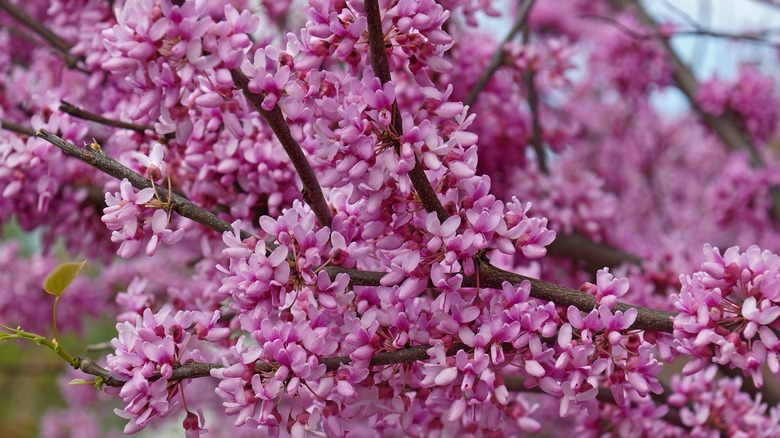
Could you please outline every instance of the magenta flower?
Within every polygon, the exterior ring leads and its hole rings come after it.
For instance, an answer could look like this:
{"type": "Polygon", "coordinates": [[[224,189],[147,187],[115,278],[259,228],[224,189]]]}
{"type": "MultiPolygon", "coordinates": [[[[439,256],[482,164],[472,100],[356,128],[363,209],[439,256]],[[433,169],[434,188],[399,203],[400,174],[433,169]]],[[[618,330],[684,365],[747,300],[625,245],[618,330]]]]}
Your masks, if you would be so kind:
{"type": "Polygon", "coordinates": [[[678,352],[692,355],[695,359],[687,365],[683,372],[689,374],[704,368],[709,361],[743,369],[746,374],[750,374],[758,387],[763,383],[759,365],[768,361],[773,373],[778,373],[778,344],[772,331],[780,329],[780,305],[780,257],[766,251],[762,252],[757,246],[752,246],[742,254],[737,246],[730,248],[721,256],[720,251],[707,245],[703,248],[707,260],[693,276],[680,277],[683,285],[679,295],[673,295],[675,307],[681,312],[674,321],[674,333],[678,352]]]}
{"type": "Polygon", "coordinates": [[[120,185],[120,192],[114,194],[106,193],[106,201],[107,207],[103,209],[104,214],[101,219],[109,229],[113,231],[111,238],[112,242],[121,243],[117,253],[123,258],[128,258],[135,254],[141,247],[141,240],[144,236],[143,228],[139,226],[140,215],[144,209],[144,205],[151,200],[155,193],[154,189],[149,188],[136,192],[128,180],[124,178],[120,185]]]}

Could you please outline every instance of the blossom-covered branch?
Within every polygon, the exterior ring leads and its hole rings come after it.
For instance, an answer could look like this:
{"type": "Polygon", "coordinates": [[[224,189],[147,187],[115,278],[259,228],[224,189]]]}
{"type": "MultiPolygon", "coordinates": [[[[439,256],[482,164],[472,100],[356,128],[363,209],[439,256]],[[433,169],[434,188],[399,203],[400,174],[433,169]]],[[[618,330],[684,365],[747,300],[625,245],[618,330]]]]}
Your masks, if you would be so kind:
{"type": "MultiPolygon", "coordinates": [[[[126,179],[136,188],[140,190],[152,187],[152,183],[147,179],[123,165],[110,156],[97,149],[90,150],[79,148],[42,128],[35,135],[55,145],[68,155],[75,157],[119,180],[126,179]]],[[[172,199],[172,209],[182,216],[190,219],[218,232],[225,232],[231,230],[230,224],[194,204],[187,199],[175,193],[169,193],[166,187],[156,185],[153,187],[160,199],[172,199]]],[[[243,238],[248,238],[252,235],[242,231],[243,238]]]]}
{"type": "MultiPolygon", "coordinates": [[[[773,156],[760,149],[777,139],[778,106],[772,78],[753,66],[741,66],[737,80],[711,78],[696,93],[702,111],[732,119],[761,152],[765,167],[751,167],[749,154],[724,148],[693,109],[673,116],[659,114],[651,93],[674,84],[672,64],[658,38],[635,38],[582,17],[609,14],[609,2],[523,0],[512,14],[525,39],[498,42],[476,17],[507,15],[487,2],[452,0],[263,2],[261,9],[226,0],[95,3],[87,12],[79,2],[33,0],[19,6],[65,42],[81,70],[62,68],[61,52],[0,29],[0,88],[8,91],[0,101],[4,130],[0,131],[0,223],[43,232],[30,259],[13,239],[0,241],[0,338],[40,341],[101,384],[104,392],[119,399],[128,434],[178,415],[188,435],[245,433],[340,436],[385,433],[411,436],[538,432],[547,424],[591,434],[724,435],[778,432],[780,418],[761,394],[765,369],[780,376],[780,240],[769,216],[769,187],[780,185],[773,156]],[[115,313],[116,332],[103,359],[76,359],[58,345],[56,336],[107,310],[115,313]],[[69,270],[57,268],[60,243],[70,253],[110,263],[74,279],[67,295],[50,285],[69,270]],[[33,292],[41,286],[56,296],[57,310],[33,292]],[[680,374],[661,371],[677,358],[686,364],[680,374]],[[285,23],[291,32],[278,34],[260,23],[285,23]],[[744,375],[723,377],[718,368],[744,375]]],[[[626,9],[614,19],[643,35],[646,27],[626,9]]],[[[41,434],[62,429],[51,422],[41,434]]]]}
{"type": "MultiPolygon", "coordinates": [[[[586,293],[496,268],[484,261],[479,263],[479,274],[464,277],[463,285],[469,287],[486,287],[502,289],[504,281],[519,285],[525,281],[531,281],[531,297],[555,303],[562,306],[574,306],[583,311],[589,311],[595,308],[594,296],[586,293]]],[[[82,149],[42,129],[36,135],[53,144],[69,155],[84,161],[99,170],[118,179],[126,179],[137,189],[141,190],[152,186],[148,180],[100,151],[82,149]]],[[[172,203],[174,211],[217,232],[229,232],[233,230],[230,224],[179,195],[172,194],[172,203]]],[[[632,307],[638,310],[638,316],[631,328],[671,333],[673,313],[617,303],[615,310],[625,311],[632,307]]],[[[382,284],[382,278],[388,273],[367,271],[336,266],[326,266],[322,268],[334,281],[339,274],[348,274],[352,286],[378,286],[382,284]]],[[[155,186],[158,195],[165,198],[169,195],[164,187],[155,186]]],[[[253,237],[250,233],[241,230],[242,239],[253,237]]]]}
{"type": "MultiPolygon", "coordinates": [[[[374,73],[380,80],[383,85],[391,81],[391,77],[385,44],[385,37],[378,0],[367,0],[365,3],[371,64],[374,73]]],[[[417,156],[415,154],[413,167],[409,172],[409,177],[416,190],[421,202],[428,212],[436,212],[439,222],[444,222],[449,216],[440,201],[436,193],[427,177],[417,156]]],[[[392,105],[392,124],[396,136],[403,135],[402,117],[396,101],[392,105]]]]}
{"type": "Polygon", "coordinates": [[[303,198],[315,213],[320,223],[324,226],[330,226],[332,221],[332,214],[318,181],[301,147],[293,138],[280,108],[277,104],[269,110],[263,108],[263,96],[249,90],[249,79],[238,69],[231,69],[230,72],[237,87],[243,91],[247,99],[266,121],[276,135],[293,164],[301,180],[303,186],[302,191],[303,198]]]}

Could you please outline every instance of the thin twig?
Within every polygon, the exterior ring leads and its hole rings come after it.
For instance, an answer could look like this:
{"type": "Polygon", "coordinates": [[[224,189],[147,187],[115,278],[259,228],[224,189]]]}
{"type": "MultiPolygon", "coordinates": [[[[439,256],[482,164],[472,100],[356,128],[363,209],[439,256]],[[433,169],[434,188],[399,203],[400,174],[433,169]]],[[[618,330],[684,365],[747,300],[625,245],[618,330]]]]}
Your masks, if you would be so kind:
{"type": "MultiPolygon", "coordinates": [[[[757,151],[747,135],[740,129],[732,114],[727,114],[720,116],[714,116],[702,110],[697,100],[698,82],[695,76],[672,47],[668,39],[664,38],[659,41],[665,48],[673,69],[673,77],[678,87],[685,95],[691,105],[710,129],[715,132],[730,149],[737,150],[748,148],[751,154],[751,161],[755,164],[760,164],[760,158],[757,151]]],[[[653,30],[657,25],[653,18],[648,15],[639,2],[632,0],[611,0],[617,7],[624,8],[631,5],[642,23],[653,30]]]]}
{"type": "Polygon", "coordinates": [[[725,39],[763,45],[775,48],[780,48],[780,43],[771,41],[757,35],[722,32],[700,28],[689,30],[679,30],[669,33],[661,33],[657,32],[647,33],[640,32],[633,29],[614,18],[606,16],[590,14],[582,14],[578,17],[593,20],[600,21],[611,24],[617,29],[629,36],[638,40],[660,40],[677,37],[698,37],[703,36],[721,39],[725,39]]]}
{"type": "Polygon", "coordinates": [[[535,0],[525,0],[509,33],[499,45],[489,63],[473,87],[462,104],[472,107],[481,91],[486,87],[491,77],[503,63],[504,59],[504,46],[515,37],[516,34],[525,27],[528,15],[535,0]]]}
{"type": "Polygon", "coordinates": [[[140,125],[108,118],[95,113],[90,112],[63,100],[60,105],[59,110],[65,113],[81,119],[95,122],[103,125],[125,129],[136,131],[144,134],[147,131],[155,131],[153,126],[147,125],[140,125]]]}
{"type": "Polygon", "coordinates": [[[36,135],[35,131],[31,128],[12,122],[0,118],[0,129],[4,129],[10,131],[15,132],[19,134],[29,136],[31,137],[36,135]]]}
{"type": "MultiPolygon", "coordinates": [[[[533,69],[529,67],[524,75],[525,84],[527,89],[528,97],[528,103],[532,118],[532,133],[531,142],[537,158],[540,171],[544,174],[549,174],[549,169],[547,164],[539,113],[539,97],[535,82],[535,75],[533,69]]],[[[523,43],[528,45],[530,34],[527,26],[523,31],[523,43]]]]}
{"type": "MultiPolygon", "coordinates": [[[[641,265],[642,258],[607,245],[596,243],[576,233],[566,234],[560,233],[556,238],[547,248],[549,255],[577,260],[582,260],[586,262],[585,269],[592,273],[603,267],[614,267],[626,263],[641,265]]],[[[6,129],[23,135],[34,136],[36,132],[28,127],[0,119],[0,129],[6,129]]],[[[379,285],[379,279],[369,279],[369,284],[353,283],[355,285],[379,285]]],[[[219,232],[224,232],[230,226],[225,222],[227,228],[212,229],[219,232]]],[[[363,277],[353,279],[355,281],[364,281],[363,277]]],[[[136,186],[139,190],[146,187],[136,186]]]]}
{"type": "Polygon", "coordinates": [[[60,52],[67,65],[71,68],[76,68],[78,62],[83,59],[71,55],[70,51],[72,46],[35,19],[29,15],[20,8],[7,0],[0,0],[0,8],[5,10],[13,17],[32,31],[41,37],[50,45],[60,52]]]}
{"type": "MultiPolygon", "coordinates": [[[[703,110],[697,101],[698,82],[694,74],[682,60],[673,48],[668,38],[662,38],[660,41],[667,53],[673,68],[673,77],[678,87],[687,98],[690,104],[703,121],[721,140],[730,150],[741,150],[746,148],[749,152],[751,165],[756,168],[762,168],[764,164],[758,150],[749,137],[740,127],[732,111],[728,111],[718,117],[703,110]]],[[[646,26],[652,29],[658,27],[655,21],[646,11],[638,0],[611,0],[612,4],[619,8],[632,7],[640,21],[646,26]]],[[[771,217],[776,224],[780,226],[780,187],[773,186],[768,189],[772,200],[770,212],[771,217]]]]}
{"type": "Polygon", "coordinates": [[[280,142],[295,168],[302,182],[302,195],[304,200],[310,207],[322,226],[330,227],[333,219],[331,210],[325,198],[318,180],[301,147],[292,135],[280,108],[277,104],[269,111],[262,108],[263,96],[252,92],[248,89],[249,79],[245,74],[238,69],[230,69],[231,74],[236,87],[242,90],[247,99],[266,121],[280,142]]]}

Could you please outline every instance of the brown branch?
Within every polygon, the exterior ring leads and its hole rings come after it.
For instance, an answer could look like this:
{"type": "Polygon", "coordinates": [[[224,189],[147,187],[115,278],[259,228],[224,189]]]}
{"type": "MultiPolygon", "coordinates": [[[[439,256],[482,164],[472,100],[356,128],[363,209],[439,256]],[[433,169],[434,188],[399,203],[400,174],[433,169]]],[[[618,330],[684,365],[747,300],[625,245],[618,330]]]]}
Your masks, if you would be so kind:
{"type": "MultiPolygon", "coordinates": [[[[548,174],[549,170],[547,165],[546,152],[544,146],[543,137],[539,114],[539,97],[534,78],[535,76],[533,69],[529,67],[524,75],[525,84],[527,89],[528,97],[528,104],[532,117],[532,135],[531,142],[537,158],[540,171],[544,174],[548,174]]],[[[523,44],[528,44],[530,34],[527,26],[523,31],[523,44]]]]}
{"type": "Polygon", "coordinates": [[[641,257],[635,255],[605,244],[597,243],[575,232],[570,234],[559,233],[554,240],[547,248],[550,255],[558,257],[564,257],[576,260],[582,260],[586,262],[585,269],[589,272],[594,272],[604,267],[615,267],[627,263],[638,265],[642,265],[643,261],[641,257]]]}
{"type": "MultiPolygon", "coordinates": [[[[616,266],[626,262],[640,264],[641,258],[602,244],[595,243],[576,234],[559,236],[550,247],[551,254],[564,257],[569,257],[568,251],[576,258],[587,260],[592,272],[605,266],[616,266]]],[[[391,80],[379,7],[377,0],[369,0],[365,2],[367,18],[371,62],[374,72],[383,84],[391,80]]],[[[421,200],[427,211],[436,211],[439,220],[443,222],[448,216],[435,193],[419,162],[415,156],[415,165],[410,174],[410,178],[421,200]]],[[[516,21],[505,42],[510,40],[517,32],[523,28],[534,0],[525,0],[516,21]]],[[[503,44],[493,59],[497,60],[491,72],[489,67],[483,74],[485,84],[499,64],[503,56],[503,44]]],[[[397,104],[393,105],[393,122],[395,131],[400,134],[402,130],[401,116],[397,104]]],[[[543,154],[540,154],[540,163],[544,162],[543,154]]]]}
{"type": "Polygon", "coordinates": [[[481,91],[486,87],[489,81],[492,76],[504,62],[504,46],[515,37],[515,35],[525,27],[528,15],[535,0],[525,0],[509,33],[499,45],[489,63],[467,96],[462,104],[472,107],[481,91]]]}
{"type": "MultiPolygon", "coordinates": [[[[531,284],[531,297],[547,302],[552,302],[563,307],[574,306],[585,313],[595,309],[595,297],[582,291],[571,289],[552,283],[517,274],[497,268],[487,263],[479,263],[479,276],[466,276],[462,282],[463,287],[476,287],[502,289],[504,281],[516,285],[528,280],[531,284]]],[[[613,309],[625,312],[630,308],[634,308],[638,311],[637,319],[631,327],[633,329],[672,333],[673,329],[672,319],[677,313],[630,305],[618,302],[613,309]]],[[[327,266],[323,268],[332,279],[341,272],[350,275],[350,284],[354,286],[378,286],[385,273],[346,268],[338,266],[327,266]]],[[[435,287],[431,282],[428,287],[435,287]]]]}
{"type": "Polygon", "coordinates": [[[330,227],[332,222],[332,213],[323,193],[318,180],[301,147],[293,138],[280,107],[276,104],[269,112],[261,107],[264,97],[260,94],[253,93],[248,89],[249,79],[245,74],[238,69],[230,69],[231,74],[236,87],[242,90],[247,99],[266,121],[280,142],[295,168],[302,182],[302,195],[304,200],[311,208],[322,226],[330,227]]]}
{"type": "MultiPolygon", "coordinates": [[[[369,367],[408,363],[430,359],[430,355],[426,351],[432,347],[425,345],[421,345],[388,352],[376,353],[369,363],[369,367]]],[[[169,381],[179,381],[187,379],[210,377],[212,370],[223,368],[223,364],[213,363],[202,363],[192,362],[175,367],[169,381]]],[[[99,377],[104,385],[112,387],[122,387],[126,382],[111,376],[110,372],[89,359],[78,359],[78,363],[76,368],[87,374],[99,377]]],[[[547,394],[538,387],[526,387],[523,378],[518,376],[504,376],[504,385],[511,392],[530,392],[547,394]]],[[[352,361],[348,356],[323,358],[321,363],[326,365],[327,372],[337,371],[341,365],[349,365],[352,361]]],[[[665,422],[688,429],[690,428],[682,422],[678,409],[670,408],[669,412],[662,417],[665,422]]],[[[608,388],[599,388],[597,399],[602,402],[617,405],[611,392],[608,388]]],[[[259,373],[271,373],[275,371],[277,365],[258,361],[255,365],[255,371],[259,373]]],[[[465,344],[455,344],[446,352],[446,356],[454,356],[459,351],[469,349],[465,344]]],[[[665,404],[666,396],[654,394],[654,400],[660,404],[665,404]]],[[[157,373],[148,379],[154,381],[162,378],[161,374],[157,373]]]]}
{"type": "Polygon", "coordinates": [[[103,125],[125,129],[136,131],[144,134],[147,131],[155,131],[153,126],[147,125],[140,125],[108,118],[95,113],[89,112],[63,100],[60,105],[59,110],[65,113],[78,118],[98,123],[103,125]]]}
{"type": "Polygon", "coordinates": [[[72,46],[50,30],[44,25],[29,15],[20,8],[7,0],[0,0],[0,8],[5,10],[15,19],[24,25],[36,34],[43,38],[47,43],[60,52],[68,67],[75,68],[77,63],[83,59],[71,55],[70,52],[72,46]]]}
{"type": "Polygon", "coordinates": [[[4,129],[10,131],[15,132],[19,134],[24,135],[31,137],[36,135],[35,131],[31,128],[9,121],[0,118],[0,129],[4,129]]]}
{"type": "MultiPolygon", "coordinates": [[[[463,286],[475,286],[500,289],[505,281],[516,285],[526,280],[531,283],[531,297],[545,301],[551,301],[563,307],[574,306],[585,313],[595,309],[595,296],[555,284],[513,273],[495,267],[487,263],[480,263],[478,280],[474,277],[468,277],[464,279],[463,286]]],[[[620,311],[624,312],[634,307],[637,311],[637,319],[630,328],[657,332],[672,333],[673,329],[673,319],[676,313],[630,305],[619,302],[614,307],[613,311],[620,311]]]]}
{"type": "MultiPolygon", "coordinates": [[[[147,179],[123,165],[110,156],[98,151],[79,148],[57,136],[42,129],[35,135],[58,147],[66,154],[77,158],[113,177],[121,180],[126,178],[138,190],[152,187],[151,182],[147,179]]],[[[188,218],[220,233],[232,230],[232,226],[226,221],[194,204],[183,196],[173,193],[171,197],[173,209],[180,215],[188,218]]],[[[169,194],[167,188],[155,185],[155,189],[160,199],[167,199],[169,194]]],[[[242,232],[242,239],[253,237],[250,233],[242,232]]]]}
{"type": "MultiPolygon", "coordinates": [[[[673,49],[668,38],[664,38],[660,40],[665,49],[673,67],[673,77],[678,87],[687,98],[690,104],[710,130],[714,132],[731,150],[740,150],[745,148],[749,151],[751,164],[756,168],[760,168],[764,165],[757,149],[749,137],[739,126],[732,112],[728,111],[719,116],[712,115],[702,109],[697,100],[698,83],[695,76],[673,49]]],[[[645,11],[640,2],[633,0],[610,0],[616,7],[623,8],[631,5],[637,16],[643,24],[652,29],[656,28],[657,24],[651,16],[645,11]]],[[[769,188],[772,203],[770,214],[775,223],[780,225],[780,187],[774,186],[769,188]]]]}
{"type": "MultiPolygon", "coordinates": [[[[379,7],[378,0],[366,0],[365,5],[367,17],[368,37],[372,69],[383,85],[391,81],[391,77],[385,44],[385,36],[382,27],[381,15],[379,7]]],[[[418,158],[415,153],[413,167],[409,172],[409,177],[419,197],[422,204],[428,212],[436,212],[439,222],[444,222],[449,216],[444,208],[426,175],[418,158]]],[[[393,129],[398,136],[403,135],[402,119],[397,102],[393,102],[392,117],[393,129]]]]}
{"type": "Polygon", "coordinates": [[[531,140],[535,153],[537,157],[540,171],[545,174],[549,173],[543,140],[538,108],[539,102],[538,94],[534,82],[534,73],[530,70],[526,72],[526,83],[528,90],[528,103],[532,118],[532,136],[531,140]]]}
{"type": "MultiPolygon", "coordinates": [[[[430,356],[426,351],[432,347],[424,344],[388,352],[383,352],[375,354],[369,363],[369,367],[408,363],[430,359],[430,356]]],[[[213,369],[223,368],[223,364],[190,362],[181,365],[173,369],[170,381],[177,381],[194,378],[208,377],[213,369]]],[[[90,359],[84,358],[77,358],[76,368],[88,374],[100,377],[105,385],[115,387],[120,387],[124,385],[125,381],[112,377],[107,369],[103,368],[90,359]]],[[[341,365],[349,365],[353,360],[348,356],[322,358],[321,363],[325,365],[328,372],[337,371],[341,365]]],[[[274,372],[277,365],[258,361],[255,366],[256,372],[274,372]]],[[[447,349],[446,356],[454,356],[458,351],[468,349],[466,345],[458,343],[447,349]]],[[[156,373],[149,378],[150,381],[155,381],[161,378],[162,374],[156,373]]]]}
{"type": "MultiPolygon", "coordinates": [[[[749,149],[751,156],[751,162],[755,165],[760,165],[760,158],[756,149],[749,138],[738,125],[732,114],[728,113],[720,116],[715,116],[704,111],[698,103],[697,94],[699,84],[694,74],[682,60],[672,47],[668,38],[661,38],[660,42],[664,47],[673,68],[673,77],[677,86],[684,94],[693,108],[699,115],[707,126],[732,150],[749,149]]],[[[619,8],[624,8],[631,6],[639,19],[644,25],[652,29],[656,28],[657,24],[654,20],[643,8],[640,3],[634,0],[611,0],[612,4],[619,8]]]]}

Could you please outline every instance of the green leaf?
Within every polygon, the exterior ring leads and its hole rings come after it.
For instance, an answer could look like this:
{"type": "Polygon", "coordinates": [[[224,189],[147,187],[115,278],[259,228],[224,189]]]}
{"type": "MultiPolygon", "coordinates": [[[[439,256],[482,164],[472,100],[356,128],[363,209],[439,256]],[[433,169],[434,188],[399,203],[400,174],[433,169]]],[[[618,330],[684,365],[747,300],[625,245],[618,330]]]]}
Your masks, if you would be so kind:
{"type": "Polygon", "coordinates": [[[63,263],[53,270],[44,280],[43,287],[46,292],[59,297],[72,282],[82,269],[86,263],[86,260],[79,263],[73,262],[63,263]]]}

